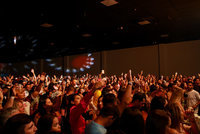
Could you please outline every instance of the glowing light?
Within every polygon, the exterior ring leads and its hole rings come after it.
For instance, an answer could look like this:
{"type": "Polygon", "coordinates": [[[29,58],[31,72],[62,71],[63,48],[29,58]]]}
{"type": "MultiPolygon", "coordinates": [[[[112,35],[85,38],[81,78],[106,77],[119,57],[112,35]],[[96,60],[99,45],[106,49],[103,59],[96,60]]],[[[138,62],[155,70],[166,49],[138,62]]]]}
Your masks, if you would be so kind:
{"type": "Polygon", "coordinates": [[[24,65],[25,70],[26,69],[30,69],[31,68],[27,65],[24,65]]]}
{"type": "Polygon", "coordinates": [[[75,73],[78,71],[76,69],[72,69],[72,72],[75,73]]]}
{"type": "Polygon", "coordinates": [[[93,57],[89,59],[93,61],[95,59],[93,57]]]}
{"type": "Polygon", "coordinates": [[[51,64],[48,65],[52,67],[55,66],[55,63],[51,63],[51,64]]]}
{"type": "Polygon", "coordinates": [[[89,57],[93,54],[89,53],[88,56],[89,57]]]}
{"type": "Polygon", "coordinates": [[[85,70],[83,68],[79,68],[81,69],[79,70],[83,72],[85,70]]]}
{"type": "Polygon", "coordinates": [[[36,42],[35,45],[34,43],[32,47],[36,47],[37,46],[36,42]]]}
{"type": "Polygon", "coordinates": [[[32,41],[33,44],[37,42],[37,39],[36,39],[32,41]]]}
{"type": "Polygon", "coordinates": [[[85,67],[88,69],[91,67],[88,65],[85,67]]]}
{"type": "Polygon", "coordinates": [[[16,36],[14,36],[14,45],[16,45],[16,40],[17,40],[16,36]]]}
{"type": "Polygon", "coordinates": [[[50,62],[53,60],[51,59],[47,59],[44,61],[50,62]]]}
{"type": "Polygon", "coordinates": [[[94,62],[90,62],[90,65],[94,65],[94,62]]]}
{"type": "Polygon", "coordinates": [[[62,70],[62,67],[56,67],[55,70],[60,71],[58,70],[62,70]]]}
{"type": "Polygon", "coordinates": [[[70,73],[70,69],[66,69],[66,73],[70,73]]]}
{"type": "Polygon", "coordinates": [[[39,64],[35,61],[30,62],[35,65],[37,64],[39,64]]]}

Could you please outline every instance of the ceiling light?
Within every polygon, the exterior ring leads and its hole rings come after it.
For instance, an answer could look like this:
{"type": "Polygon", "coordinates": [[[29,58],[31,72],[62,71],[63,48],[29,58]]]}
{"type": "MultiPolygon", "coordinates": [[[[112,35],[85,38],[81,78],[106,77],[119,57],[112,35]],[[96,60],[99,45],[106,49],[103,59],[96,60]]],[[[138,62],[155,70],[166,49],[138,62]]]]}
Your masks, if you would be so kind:
{"type": "Polygon", "coordinates": [[[53,27],[53,24],[45,23],[44,23],[39,26],[47,28],[53,27]]]}
{"type": "Polygon", "coordinates": [[[92,35],[88,33],[84,33],[86,34],[82,34],[82,37],[91,37],[92,35]]]}
{"type": "Polygon", "coordinates": [[[117,4],[118,4],[118,2],[114,0],[105,0],[100,2],[102,3],[102,4],[106,6],[111,6],[117,4]]]}
{"type": "Polygon", "coordinates": [[[144,20],[137,23],[140,25],[146,25],[151,23],[151,22],[147,20],[144,20]]]}

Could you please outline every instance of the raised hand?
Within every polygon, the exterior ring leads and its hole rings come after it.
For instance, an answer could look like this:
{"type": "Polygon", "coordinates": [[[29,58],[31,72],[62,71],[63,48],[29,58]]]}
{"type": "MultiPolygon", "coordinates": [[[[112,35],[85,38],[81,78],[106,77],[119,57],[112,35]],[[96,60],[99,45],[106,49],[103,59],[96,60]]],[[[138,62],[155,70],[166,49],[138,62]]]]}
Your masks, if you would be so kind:
{"type": "Polygon", "coordinates": [[[132,71],[130,69],[127,75],[127,80],[132,82],[133,80],[132,75],[132,71]]]}
{"type": "Polygon", "coordinates": [[[31,72],[34,74],[35,73],[33,68],[32,70],[31,68],[31,72]]]}

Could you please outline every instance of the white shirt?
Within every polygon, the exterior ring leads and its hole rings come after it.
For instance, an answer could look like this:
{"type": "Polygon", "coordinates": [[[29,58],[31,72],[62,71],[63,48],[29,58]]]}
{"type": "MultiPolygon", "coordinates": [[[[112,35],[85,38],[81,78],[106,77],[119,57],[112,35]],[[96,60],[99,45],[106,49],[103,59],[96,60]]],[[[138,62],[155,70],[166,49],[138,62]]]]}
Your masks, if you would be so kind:
{"type": "MultiPolygon", "coordinates": [[[[187,95],[188,95],[187,100],[187,105],[188,109],[190,107],[192,107],[197,104],[200,100],[200,96],[198,92],[194,90],[192,90],[188,92],[187,95]]],[[[198,113],[198,107],[197,107],[194,112],[195,114],[198,113]]]]}

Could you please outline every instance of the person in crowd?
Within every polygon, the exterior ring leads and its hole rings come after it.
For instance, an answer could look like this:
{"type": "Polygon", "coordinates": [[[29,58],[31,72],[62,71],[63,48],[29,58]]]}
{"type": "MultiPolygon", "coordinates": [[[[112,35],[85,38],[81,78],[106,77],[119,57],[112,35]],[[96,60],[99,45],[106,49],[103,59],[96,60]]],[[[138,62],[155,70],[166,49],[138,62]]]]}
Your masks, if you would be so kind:
{"type": "Polygon", "coordinates": [[[145,124],[142,112],[138,109],[133,110],[130,108],[126,108],[123,113],[120,120],[120,128],[124,133],[129,134],[144,134],[145,130],[145,124]]]}
{"type": "Polygon", "coordinates": [[[37,128],[29,115],[25,114],[17,114],[15,115],[8,119],[8,120],[5,125],[3,132],[5,134],[36,134],[37,128]]]}
{"type": "Polygon", "coordinates": [[[107,127],[109,127],[113,122],[119,115],[119,111],[117,107],[115,106],[106,106],[101,109],[100,113],[96,119],[86,126],[85,133],[86,134],[106,134],[107,132],[106,126],[107,127]]]}
{"type": "MultiPolygon", "coordinates": [[[[128,115],[134,124],[138,124],[138,128],[142,128],[144,123],[150,125],[147,119],[154,122],[160,116],[161,124],[165,127],[156,126],[160,124],[154,124],[154,127],[162,129],[160,132],[170,133],[174,130],[178,133],[183,132],[181,127],[185,128],[185,122],[193,124],[196,123],[192,119],[193,111],[198,109],[199,101],[199,95],[198,91],[199,81],[199,76],[187,76],[176,73],[169,76],[158,76],[151,74],[144,75],[143,71],[132,77],[131,70],[127,73],[123,73],[119,76],[115,75],[107,76],[104,74],[90,75],[92,74],[78,75],[57,76],[55,75],[51,76],[43,72],[36,75],[34,69],[30,69],[32,74],[14,76],[13,74],[5,77],[0,77],[0,112],[2,111],[0,118],[4,123],[15,114],[22,113],[27,113],[34,119],[34,123],[38,125],[37,122],[41,117],[41,121],[44,117],[48,120],[54,121],[49,114],[55,116],[55,122],[58,118],[57,127],[61,126],[61,134],[79,134],[85,133],[85,126],[93,122],[94,123],[100,116],[100,111],[106,107],[117,107],[120,113],[118,117],[112,121],[111,125],[102,126],[106,129],[107,133],[127,133],[131,132],[128,115]],[[11,108],[17,109],[17,112],[9,112],[11,108]],[[177,114],[180,109],[181,117],[177,114]],[[104,82],[103,86],[98,81],[104,82]],[[174,122],[181,122],[177,123],[174,127],[174,122]],[[5,111],[9,110],[5,115],[5,111]],[[165,112],[169,112],[167,116],[165,112]],[[182,120],[182,114],[184,117],[182,120]],[[170,124],[170,119],[172,123],[170,124]]],[[[152,129],[148,129],[150,134],[152,129]]],[[[193,129],[192,125],[191,125],[191,132],[193,129]]],[[[56,132],[48,132],[49,133],[58,133],[56,132]]],[[[0,127],[4,128],[4,124],[0,127]]],[[[136,133],[137,128],[134,128],[136,133]]]]}
{"type": "Polygon", "coordinates": [[[194,114],[198,114],[198,106],[200,103],[200,94],[196,91],[193,89],[193,83],[192,82],[188,82],[188,87],[187,91],[186,95],[187,93],[186,104],[188,109],[194,109],[194,114]]]}
{"type": "Polygon", "coordinates": [[[81,97],[78,95],[75,96],[73,101],[74,105],[70,110],[70,117],[69,121],[71,126],[72,134],[83,134],[85,131],[85,120],[82,115],[86,110],[91,98],[92,98],[92,97],[94,93],[97,89],[101,89],[104,84],[104,82],[102,81],[100,81],[96,83],[93,88],[88,94],[84,96],[82,100],[81,101],[81,97]]]}
{"type": "Polygon", "coordinates": [[[158,109],[156,110],[155,110],[151,112],[150,113],[147,118],[146,125],[146,134],[180,134],[174,129],[170,128],[171,124],[171,120],[170,115],[167,114],[167,112],[163,110],[158,109]]]}
{"type": "Polygon", "coordinates": [[[40,134],[57,134],[61,133],[61,126],[60,126],[58,118],[54,115],[50,114],[49,114],[42,116],[39,120],[37,126],[38,130],[37,133],[40,134]]]}

